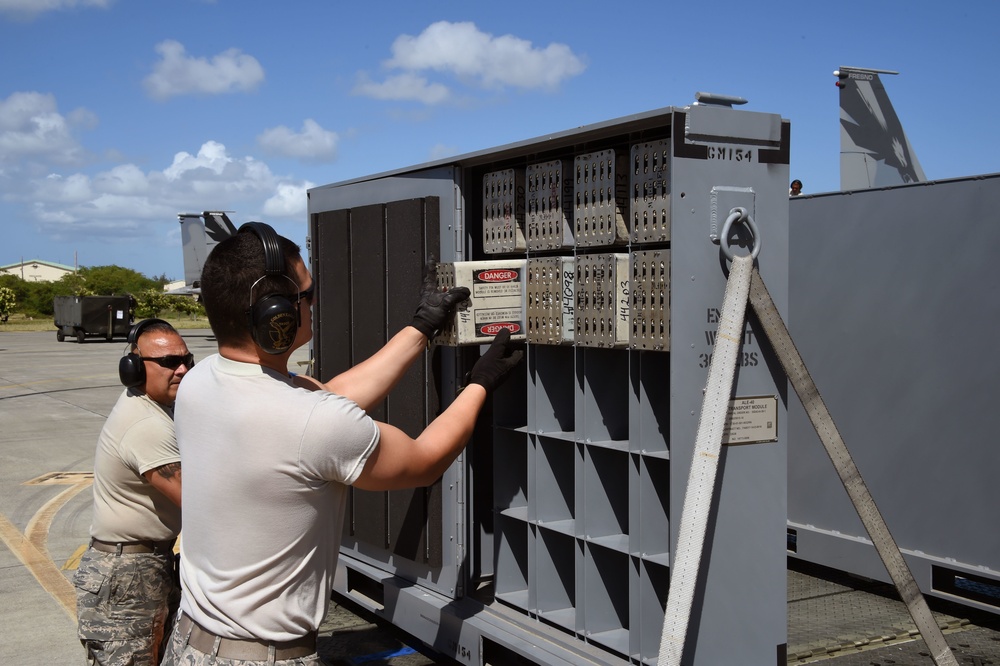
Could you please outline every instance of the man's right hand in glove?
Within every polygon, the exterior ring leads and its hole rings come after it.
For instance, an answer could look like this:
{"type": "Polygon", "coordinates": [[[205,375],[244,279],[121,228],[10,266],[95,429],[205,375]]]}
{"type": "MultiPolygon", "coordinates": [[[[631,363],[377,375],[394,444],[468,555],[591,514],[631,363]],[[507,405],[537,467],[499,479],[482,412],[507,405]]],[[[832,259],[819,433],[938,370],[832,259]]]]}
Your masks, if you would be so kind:
{"type": "Polygon", "coordinates": [[[470,373],[467,384],[478,384],[484,387],[488,395],[492,392],[504,382],[509,374],[522,360],[524,352],[520,349],[516,349],[510,339],[510,330],[502,329],[496,336],[490,347],[476,363],[470,373]]]}

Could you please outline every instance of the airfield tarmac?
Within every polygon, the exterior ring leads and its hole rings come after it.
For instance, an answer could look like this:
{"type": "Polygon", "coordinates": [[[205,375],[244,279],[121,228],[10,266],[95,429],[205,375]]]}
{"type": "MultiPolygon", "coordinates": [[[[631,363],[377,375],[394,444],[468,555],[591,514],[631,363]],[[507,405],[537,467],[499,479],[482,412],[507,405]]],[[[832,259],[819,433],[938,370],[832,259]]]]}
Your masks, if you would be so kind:
{"type": "MultiPolygon", "coordinates": [[[[99,431],[122,389],[117,376],[118,360],[126,346],[123,340],[56,341],[55,332],[0,332],[0,588],[4,604],[0,605],[0,664],[82,664],[84,654],[75,634],[75,594],[69,581],[88,540],[91,504],[90,487],[94,447],[99,431]]],[[[788,665],[830,661],[832,666],[922,666],[934,663],[890,586],[809,568],[789,570],[789,602],[788,665]]],[[[455,662],[419,646],[363,610],[336,596],[320,633],[320,653],[329,664],[383,664],[405,666],[455,662]]],[[[1000,617],[930,601],[959,664],[1000,665],[1000,617]]],[[[210,330],[181,330],[190,349],[199,360],[216,350],[210,330]]],[[[304,349],[293,355],[293,367],[307,363],[309,353],[304,349]]]]}

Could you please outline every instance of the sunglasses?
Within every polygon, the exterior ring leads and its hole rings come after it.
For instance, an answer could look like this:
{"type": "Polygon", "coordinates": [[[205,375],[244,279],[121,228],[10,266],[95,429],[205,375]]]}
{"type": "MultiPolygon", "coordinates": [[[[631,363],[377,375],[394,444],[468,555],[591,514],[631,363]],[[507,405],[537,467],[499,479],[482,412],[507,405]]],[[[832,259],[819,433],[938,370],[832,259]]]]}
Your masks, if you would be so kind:
{"type": "Polygon", "coordinates": [[[314,293],[315,283],[307,289],[298,293],[297,296],[297,300],[307,300],[311,304],[313,299],[314,293]]]}
{"type": "Polygon", "coordinates": [[[194,366],[194,356],[191,352],[185,355],[170,355],[159,357],[142,357],[142,360],[154,362],[160,366],[172,370],[176,370],[179,366],[183,364],[189,369],[194,366]]]}

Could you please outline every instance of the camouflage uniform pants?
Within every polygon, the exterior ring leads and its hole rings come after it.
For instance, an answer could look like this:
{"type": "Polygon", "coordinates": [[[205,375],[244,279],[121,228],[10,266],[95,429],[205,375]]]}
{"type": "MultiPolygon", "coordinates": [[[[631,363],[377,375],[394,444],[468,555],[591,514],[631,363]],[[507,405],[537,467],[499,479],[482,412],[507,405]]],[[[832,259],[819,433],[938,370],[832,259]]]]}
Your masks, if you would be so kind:
{"type": "Polygon", "coordinates": [[[174,560],[172,554],[124,554],[104,553],[90,548],[84,554],[73,580],[77,594],[78,636],[87,652],[87,666],[158,666],[162,654],[167,632],[180,600],[180,589],[174,578],[174,560]]]}
{"type": "Polygon", "coordinates": [[[187,644],[189,635],[184,635],[179,631],[177,622],[182,614],[178,613],[174,623],[170,638],[162,662],[162,666],[290,666],[325,666],[325,662],[321,660],[317,653],[300,658],[281,660],[249,660],[220,658],[212,654],[205,653],[187,644]]]}

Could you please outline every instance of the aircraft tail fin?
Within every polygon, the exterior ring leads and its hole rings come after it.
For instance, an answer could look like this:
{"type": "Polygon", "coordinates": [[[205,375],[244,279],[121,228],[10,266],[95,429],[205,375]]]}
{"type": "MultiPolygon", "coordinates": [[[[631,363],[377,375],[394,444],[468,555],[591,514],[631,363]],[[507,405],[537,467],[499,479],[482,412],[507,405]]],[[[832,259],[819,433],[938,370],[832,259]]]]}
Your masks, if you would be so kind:
{"type": "Polygon", "coordinates": [[[864,189],[927,181],[924,173],[881,81],[879,74],[898,74],[894,71],[847,67],[841,67],[835,74],[838,78],[837,85],[840,91],[841,155],[841,190],[864,189]]]}
{"type": "Polygon", "coordinates": [[[200,278],[203,265],[208,255],[217,243],[232,235],[236,234],[237,230],[224,211],[206,211],[202,213],[184,213],[178,214],[181,230],[185,280],[185,285],[200,292],[200,278]]]}

